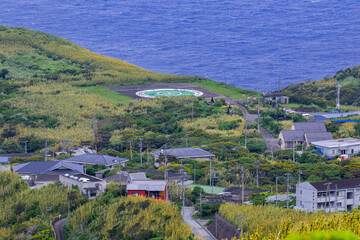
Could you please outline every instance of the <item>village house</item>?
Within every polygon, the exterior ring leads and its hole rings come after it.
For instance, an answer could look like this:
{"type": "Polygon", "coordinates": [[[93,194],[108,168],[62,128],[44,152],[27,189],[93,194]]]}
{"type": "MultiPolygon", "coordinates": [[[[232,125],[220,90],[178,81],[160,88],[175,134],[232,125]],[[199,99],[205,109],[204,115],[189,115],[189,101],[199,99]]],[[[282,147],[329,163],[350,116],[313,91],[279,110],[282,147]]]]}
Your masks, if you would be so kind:
{"type": "Polygon", "coordinates": [[[63,160],[63,161],[84,165],[94,165],[98,164],[100,165],[104,165],[109,168],[112,169],[115,165],[124,166],[128,159],[121,158],[110,156],[100,154],[96,154],[88,153],[81,155],[77,156],[68,158],[63,160]]]}
{"type": "Polygon", "coordinates": [[[128,196],[141,196],[150,198],[159,199],[165,201],[167,201],[167,192],[168,184],[166,180],[151,180],[147,178],[146,179],[145,173],[132,173],[134,174],[129,174],[127,182],[126,189],[128,196]]]}
{"type": "Polygon", "coordinates": [[[315,122],[296,122],[291,126],[291,130],[282,130],[279,135],[278,140],[279,138],[279,144],[281,149],[285,150],[292,149],[298,145],[302,145],[305,149],[311,146],[312,142],[318,141],[329,140],[333,139],[331,132],[327,132],[325,124],[322,122],[317,123],[315,122]]]}
{"type": "Polygon", "coordinates": [[[54,182],[59,180],[60,175],[68,174],[72,174],[83,173],[83,167],[80,165],[62,161],[56,161],[38,161],[28,162],[23,164],[15,165],[13,167],[13,171],[21,176],[25,180],[28,182],[30,186],[37,185],[54,182]]]}
{"type": "Polygon", "coordinates": [[[161,156],[159,155],[173,156],[179,159],[184,159],[188,158],[196,160],[209,160],[215,156],[215,155],[205,150],[198,148],[189,147],[187,147],[182,148],[176,148],[161,150],[151,152],[151,154],[155,156],[155,161],[161,156]]]}
{"type": "Polygon", "coordinates": [[[360,139],[350,138],[344,138],[340,139],[335,139],[322,141],[318,141],[312,142],[312,148],[316,150],[322,155],[329,157],[334,157],[340,155],[355,155],[359,153],[360,151],[360,139]]]}
{"type": "Polygon", "coordinates": [[[89,198],[93,198],[97,196],[106,190],[107,181],[97,178],[93,176],[81,173],[77,173],[73,174],[68,174],[60,175],[59,179],[62,185],[67,186],[65,187],[72,188],[73,186],[77,186],[82,194],[88,196],[89,198]]]}
{"type": "Polygon", "coordinates": [[[315,212],[321,210],[328,212],[343,211],[350,211],[358,207],[360,203],[360,177],[355,179],[333,180],[329,181],[317,182],[306,182],[300,183],[296,185],[296,209],[309,212],[315,212]]]}
{"type": "Polygon", "coordinates": [[[275,102],[279,103],[288,104],[289,102],[289,98],[286,96],[282,94],[276,93],[274,94],[268,94],[263,96],[263,102],[275,102]]]}

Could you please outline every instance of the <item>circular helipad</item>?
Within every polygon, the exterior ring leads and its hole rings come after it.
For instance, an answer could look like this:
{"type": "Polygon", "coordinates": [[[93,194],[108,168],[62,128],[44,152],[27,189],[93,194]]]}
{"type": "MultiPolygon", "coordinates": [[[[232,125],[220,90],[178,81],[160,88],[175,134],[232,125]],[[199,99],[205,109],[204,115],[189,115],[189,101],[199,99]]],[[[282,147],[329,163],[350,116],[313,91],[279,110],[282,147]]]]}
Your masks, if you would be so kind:
{"type": "Polygon", "coordinates": [[[136,95],[141,97],[150,98],[160,97],[162,96],[166,97],[185,96],[194,96],[198,97],[203,95],[203,92],[197,91],[198,90],[182,89],[153,89],[151,90],[145,90],[136,92],[136,95]]]}

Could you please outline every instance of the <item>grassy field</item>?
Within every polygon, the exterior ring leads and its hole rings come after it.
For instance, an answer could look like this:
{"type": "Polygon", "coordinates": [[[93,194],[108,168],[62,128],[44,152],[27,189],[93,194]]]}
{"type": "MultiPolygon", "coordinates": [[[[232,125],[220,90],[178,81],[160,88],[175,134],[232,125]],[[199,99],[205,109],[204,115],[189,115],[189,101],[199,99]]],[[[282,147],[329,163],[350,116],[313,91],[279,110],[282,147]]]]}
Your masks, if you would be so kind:
{"type": "Polygon", "coordinates": [[[133,101],[135,99],[133,99],[129,97],[113,91],[103,86],[94,86],[90,87],[85,87],[92,93],[101,96],[116,103],[124,103],[133,101]]]}
{"type": "MultiPolygon", "coordinates": [[[[191,184],[187,186],[191,189],[192,189],[197,186],[203,188],[203,190],[207,193],[211,193],[212,188],[210,187],[212,186],[206,185],[195,184],[191,184]]],[[[218,194],[222,192],[225,188],[224,187],[214,186],[213,188],[213,192],[214,194],[218,194]]]]}
{"type": "Polygon", "coordinates": [[[217,82],[210,80],[201,80],[200,82],[196,81],[192,82],[193,84],[204,88],[223,95],[227,97],[230,97],[230,87],[231,89],[231,97],[235,99],[239,99],[239,100],[244,98],[243,95],[246,95],[246,97],[249,97],[253,95],[254,91],[239,88],[232,86],[231,87],[228,85],[223,83],[217,82]]]}

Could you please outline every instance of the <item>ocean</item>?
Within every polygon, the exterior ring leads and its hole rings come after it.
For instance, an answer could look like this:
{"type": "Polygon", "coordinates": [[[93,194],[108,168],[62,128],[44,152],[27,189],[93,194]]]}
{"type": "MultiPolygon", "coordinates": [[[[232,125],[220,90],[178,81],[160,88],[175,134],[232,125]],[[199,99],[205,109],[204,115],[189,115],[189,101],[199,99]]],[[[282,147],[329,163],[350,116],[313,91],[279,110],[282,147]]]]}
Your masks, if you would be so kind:
{"type": "Polygon", "coordinates": [[[360,64],[360,0],[269,0],[265,1],[247,0],[230,0],[226,1],[210,0],[172,0],[168,1],[156,0],[33,0],[0,0],[0,24],[15,27],[23,27],[56,35],[97,53],[123,60],[149,70],[158,72],[200,76],[252,90],[257,88],[265,92],[277,89],[277,81],[280,76],[281,87],[304,81],[321,79],[333,75],[339,70],[360,64]]]}

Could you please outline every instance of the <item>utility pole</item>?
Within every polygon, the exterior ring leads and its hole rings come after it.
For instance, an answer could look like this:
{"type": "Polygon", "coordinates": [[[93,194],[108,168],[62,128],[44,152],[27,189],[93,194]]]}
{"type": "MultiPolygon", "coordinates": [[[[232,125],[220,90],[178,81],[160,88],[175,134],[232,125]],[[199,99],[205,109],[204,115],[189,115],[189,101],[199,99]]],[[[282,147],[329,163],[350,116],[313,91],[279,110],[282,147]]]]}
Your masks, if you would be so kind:
{"type": "Polygon", "coordinates": [[[300,170],[297,171],[298,175],[298,183],[301,183],[301,174],[304,173],[300,170]]]}
{"type": "Polygon", "coordinates": [[[275,207],[277,207],[277,195],[278,191],[277,186],[278,182],[278,178],[276,176],[275,180],[276,184],[275,193],[276,191],[275,202],[275,207]]]}
{"type": "Polygon", "coordinates": [[[260,161],[256,160],[254,163],[256,164],[256,186],[259,187],[259,170],[258,172],[259,168],[260,161]]]}
{"type": "Polygon", "coordinates": [[[292,159],[294,163],[295,161],[295,142],[293,139],[293,158],[292,159]]]}
{"type": "Polygon", "coordinates": [[[194,185],[196,181],[196,169],[194,164],[194,185]]]}
{"type": "Polygon", "coordinates": [[[95,120],[96,122],[96,118],[94,115],[92,118],[93,132],[93,144],[95,150],[96,148],[96,124],[95,120]]]}
{"type": "Polygon", "coordinates": [[[325,205],[324,212],[326,212],[326,207],[327,207],[326,205],[328,204],[328,210],[329,214],[331,212],[330,199],[330,185],[333,183],[331,182],[326,182],[328,183],[323,184],[327,186],[326,194],[325,199],[325,205]]]}
{"type": "Polygon", "coordinates": [[[49,138],[45,137],[45,161],[47,161],[48,147],[47,145],[48,139],[49,138]]]}
{"type": "Polygon", "coordinates": [[[338,211],[338,204],[337,206],[338,198],[338,193],[337,184],[335,184],[335,210],[338,211]]]}
{"type": "Polygon", "coordinates": [[[243,220],[246,218],[242,216],[236,216],[236,219],[240,219],[240,231],[241,229],[239,239],[243,240],[243,220]]]}
{"type": "Polygon", "coordinates": [[[147,166],[149,166],[149,146],[147,143],[147,166]]]}
{"type": "MultiPolygon", "coordinates": [[[[210,174],[209,172],[210,176],[210,186],[212,186],[212,157],[210,157],[210,174]]],[[[212,190],[212,195],[213,193],[213,188],[212,190]]]]}
{"type": "Polygon", "coordinates": [[[286,173],[285,175],[287,178],[286,182],[287,180],[287,201],[286,199],[287,203],[287,208],[289,208],[289,187],[290,189],[289,182],[289,178],[291,175],[291,173],[286,173]]]}
{"type": "Polygon", "coordinates": [[[184,173],[182,161],[181,159],[180,172],[181,176],[181,180],[182,186],[181,184],[182,192],[181,190],[182,196],[182,206],[183,204],[182,208],[183,214],[184,216],[184,209],[185,203],[184,198],[185,196],[184,192],[185,194],[184,183],[184,173]]]}
{"type": "Polygon", "coordinates": [[[132,146],[132,140],[127,141],[130,143],[130,157],[132,161],[133,159],[132,146]]]}
{"type": "Polygon", "coordinates": [[[143,138],[139,138],[140,142],[140,161],[142,165],[142,142],[143,138]]]}
{"type": "Polygon", "coordinates": [[[260,95],[259,88],[257,88],[258,94],[258,104],[257,113],[258,117],[257,115],[258,119],[257,117],[258,127],[258,131],[260,134],[260,116],[259,109],[260,99],[260,95]]]}
{"type": "Polygon", "coordinates": [[[337,90],[336,106],[337,107],[335,108],[340,110],[340,90],[341,86],[338,82],[337,84],[336,82],[335,87],[337,90]]]}
{"type": "Polygon", "coordinates": [[[189,134],[185,134],[186,140],[186,148],[188,148],[188,138],[189,134]]]}
{"type": "Polygon", "coordinates": [[[194,98],[190,99],[192,100],[192,113],[191,118],[193,123],[194,109],[194,98]]]}
{"type": "Polygon", "coordinates": [[[30,142],[26,140],[24,141],[25,147],[25,153],[27,153],[27,143],[30,142]]]}
{"type": "Polygon", "coordinates": [[[242,193],[241,191],[242,200],[242,204],[244,204],[244,176],[245,170],[244,172],[244,168],[242,165],[240,173],[241,175],[241,187],[242,193]]]}
{"type": "Polygon", "coordinates": [[[247,129],[248,125],[248,121],[246,119],[245,124],[246,125],[245,132],[245,148],[247,148],[247,133],[248,135],[247,129]]]}
{"type": "Polygon", "coordinates": [[[280,93],[280,74],[278,77],[278,93],[280,93]]]}

